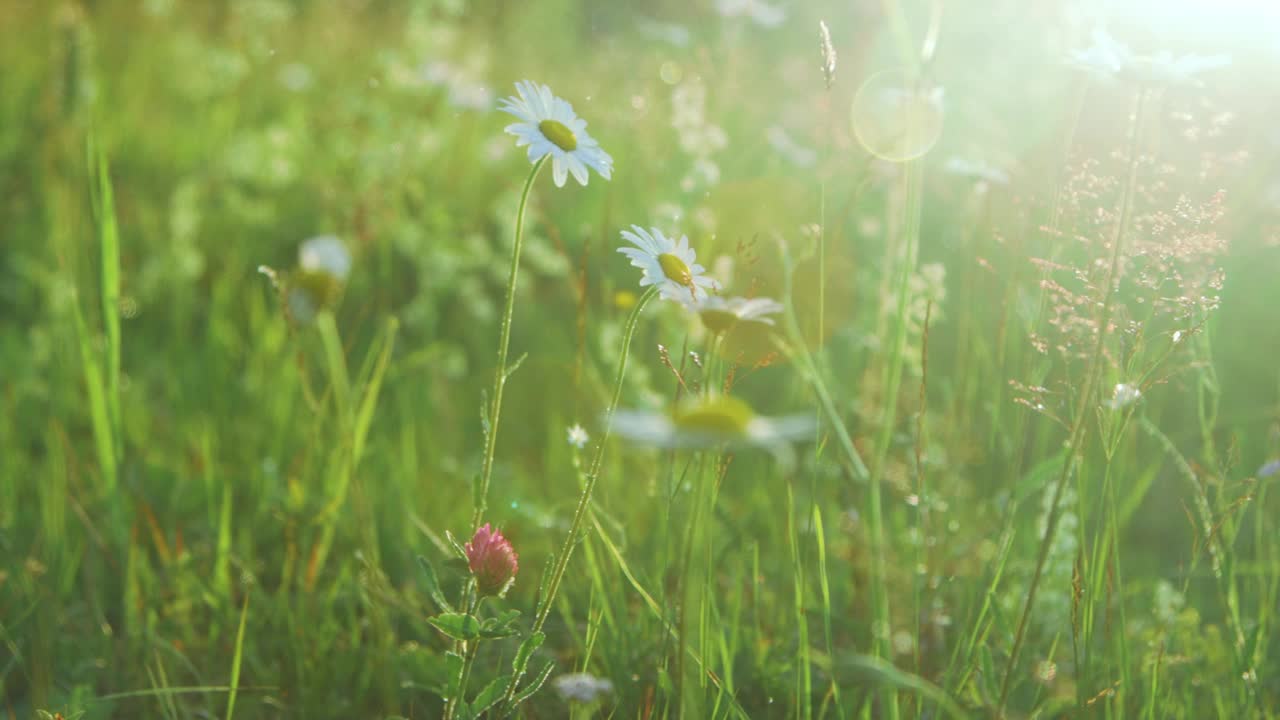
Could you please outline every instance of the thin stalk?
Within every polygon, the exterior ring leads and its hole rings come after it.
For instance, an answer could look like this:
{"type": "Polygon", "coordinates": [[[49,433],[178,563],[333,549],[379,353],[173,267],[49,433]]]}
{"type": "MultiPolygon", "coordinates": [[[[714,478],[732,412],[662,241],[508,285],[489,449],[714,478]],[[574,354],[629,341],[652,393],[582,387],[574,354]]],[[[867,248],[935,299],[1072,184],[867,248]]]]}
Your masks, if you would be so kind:
{"type": "Polygon", "coordinates": [[[1003,717],[1014,673],[1039,585],[1061,514],[1060,504],[1066,484],[1079,457],[1102,363],[1103,348],[1112,314],[1115,289],[1125,232],[1130,217],[1136,184],[1139,139],[1145,106],[1145,90],[1140,90],[1136,95],[1128,142],[1128,174],[1121,200],[1121,208],[1112,242],[1112,253],[1106,278],[1096,338],[1067,444],[1067,455],[1053,491],[1048,522],[1040,546],[1035,567],[1015,632],[1014,640],[1001,684],[998,715],[1003,717]]]}
{"type": "Polygon", "coordinates": [[[507,360],[519,265],[523,239],[524,223],[528,199],[535,180],[547,160],[548,155],[536,161],[525,181],[517,211],[515,234],[507,286],[506,299],[501,325],[498,352],[488,418],[484,458],[473,500],[475,505],[470,528],[478,528],[487,506],[487,496],[491,478],[496,446],[504,387],[508,377],[507,360]]]}
{"type": "MultiPolygon", "coordinates": [[[[656,286],[648,289],[637,302],[626,323],[611,397],[606,412],[600,439],[585,477],[581,493],[562,547],[556,558],[547,586],[546,595],[541,600],[529,635],[539,633],[547,620],[588,511],[594,488],[598,480],[605,450],[610,435],[612,419],[619,401],[626,369],[630,345],[641,313],[658,292],[656,286]]],[[[501,704],[508,712],[512,709],[509,705],[525,672],[523,668],[512,674],[501,704]]]]}
{"type": "MultiPolygon", "coordinates": [[[[699,518],[704,514],[710,515],[709,486],[715,481],[706,474],[707,453],[699,453],[694,473],[695,493],[684,535],[685,539],[678,583],[680,602],[678,609],[677,638],[679,649],[676,662],[677,702],[680,717],[698,717],[702,712],[702,698],[698,690],[686,675],[686,654],[701,656],[706,648],[700,641],[696,648],[690,641],[689,623],[691,613],[697,613],[700,617],[706,599],[705,586],[709,565],[705,563],[697,569],[701,583],[691,581],[696,547],[700,546],[698,531],[699,518]]],[[[701,672],[696,675],[701,682],[701,672]]]]}
{"type": "MultiPolygon", "coordinates": [[[[873,555],[877,578],[873,582],[873,606],[876,626],[873,630],[873,652],[877,657],[892,658],[889,640],[892,633],[892,623],[888,603],[887,577],[883,546],[883,522],[880,517],[881,511],[880,487],[894,429],[897,423],[897,401],[902,379],[904,358],[907,341],[911,275],[917,260],[922,194],[922,173],[918,162],[910,161],[905,164],[902,237],[905,243],[900,259],[896,309],[897,327],[890,356],[884,372],[883,385],[884,410],[869,487],[870,513],[875,516],[872,524],[878,530],[872,542],[877,549],[873,555]]],[[[896,691],[886,691],[882,697],[887,718],[898,718],[899,711],[896,691]]]]}
{"type": "MultiPolygon", "coordinates": [[[[462,671],[457,692],[448,700],[445,713],[445,720],[451,720],[455,717],[459,704],[465,697],[466,689],[478,650],[479,638],[467,643],[462,671]]],[[[468,603],[465,609],[466,614],[475,615],[479,607],[481,600],[477,592],[474,600],[468,603]]]]}
{"type": "Polygon", "coordinates": [[[921,624],[923,587],[928,573],[919,571],[928,567],[928,555],[927,544],[928,530],[926,526],[928,507],[927,480],[923,462],[924,422],[927,405],[927,384],[929,327],[932,310],[932,300],[926,306],[921,345],[921,378],[919,386],[915,433],[916,494],[917,501],[914,519],[918,542],[916,546],[916,562],[912,572],[914,578],[913,587],[914,665],[913,672],[921,674],[921,624]]]}

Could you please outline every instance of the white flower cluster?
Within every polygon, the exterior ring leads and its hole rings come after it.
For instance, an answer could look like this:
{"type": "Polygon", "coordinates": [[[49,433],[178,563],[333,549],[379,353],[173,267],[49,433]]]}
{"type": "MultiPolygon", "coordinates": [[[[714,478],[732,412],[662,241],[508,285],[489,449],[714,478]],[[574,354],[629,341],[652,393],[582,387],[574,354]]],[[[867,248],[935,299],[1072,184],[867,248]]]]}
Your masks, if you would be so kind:
{"type": "Polygon", "coordinates": [[[591,704],[601,699],[613,691],[613,684],[609,679],[599,678],[588,673],[572,673],[557,677],[553,682],[553,686],[562,699],[572,703],[591,704]]]}

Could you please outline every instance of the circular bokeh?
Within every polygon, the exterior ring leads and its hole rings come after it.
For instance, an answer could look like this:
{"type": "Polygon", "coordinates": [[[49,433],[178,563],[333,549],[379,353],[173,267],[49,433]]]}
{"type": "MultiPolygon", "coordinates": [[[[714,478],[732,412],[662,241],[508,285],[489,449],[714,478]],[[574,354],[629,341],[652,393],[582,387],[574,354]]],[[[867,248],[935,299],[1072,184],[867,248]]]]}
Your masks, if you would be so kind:
{"type": "Polygon", "coordinates": [[[853,132],[861,145],[869,152],[882,159],[894,162],[903,162],[917,158],[928,152],[940,138],[943,120],[943,89],[901,68],[879,72],[872,76],[861,86],[852,103],[851,122],[853,132]]]}

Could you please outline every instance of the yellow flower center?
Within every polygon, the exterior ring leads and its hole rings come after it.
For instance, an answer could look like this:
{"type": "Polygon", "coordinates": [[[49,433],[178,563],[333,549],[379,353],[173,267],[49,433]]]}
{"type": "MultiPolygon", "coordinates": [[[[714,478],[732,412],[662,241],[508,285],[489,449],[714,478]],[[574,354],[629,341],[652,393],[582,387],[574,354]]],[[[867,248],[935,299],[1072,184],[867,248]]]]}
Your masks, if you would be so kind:
{"type": "Polygon", "coordinates": [[[340,294],[343,284],[341,280],[328,272],[321,270],[299,270],[291,277],[293,287],[307,294],[315,304],[322,307],[327,306],[335,302],[340,294]]]}
{"type": "Polygon", "coordinates": [[[725,310],[715,309],[707,309],[701,311],[700,316],[703,323],[712,333],[719,334],[725,332],[735,325],[739,318],[733,313],[725,310]]]}
{"type": "Polygon", "coordinates": [[[675,412],[673,421],[677,428],[681,430],[712,433],[733,436],[742,436],[746,434],[750,423],[754,416],[752,409],[743,401],[731,396],[719,396],[675,412]]]}
{"type": "Polygon", "coordinates": [[[573,152],[577,146],[576,136],[571,129],[559,121],[548,119],[540,122],[538,126],[540,131],[547,139],[566,152],[573,152]]]}
{"type": "Polygon", "coordinates": [[[692,288],[693,284],[693,280],[691,272],[688,266],[676,255],[669,253],[662,253],[657,258],[661,268],[666,277],[684,286],[692,288]]]}

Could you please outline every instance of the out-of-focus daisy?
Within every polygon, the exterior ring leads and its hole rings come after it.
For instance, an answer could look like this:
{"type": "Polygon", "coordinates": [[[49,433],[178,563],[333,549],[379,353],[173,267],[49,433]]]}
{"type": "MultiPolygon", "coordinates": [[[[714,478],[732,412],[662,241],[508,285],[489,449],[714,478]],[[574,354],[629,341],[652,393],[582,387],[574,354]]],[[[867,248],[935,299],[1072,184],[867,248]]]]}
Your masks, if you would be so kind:
{"type": "Polygon", "coordinates": [[[1163,51],[1149,55],[1140,55],[1116,40],[1102,28],[1093,30],[1090,46],[1068,53],[1067,64],[1104,80],[1122,79],[1153,87],[1196,84],[1199,73],[1231,65],[1230,57],[1223,55],[1207,55],[1188,54],[1175,56],[1171,51],[1163,51]]]}
{"type": "Polygon", "coordinates": [[[335,306],[351,270],[352,259],[342,240],[332,235],[322,235],[303,241],[298,252],[298,270],[288,274],[287,281],[289,310],[294,320],[305,323],[310,321],[320,309],[335,306]]]}
{"type": "Polygon", "coordinates": [[[710,447],[722,444],[773,447],[813,434],[814,418],[809,414],[778,417],[760,416],[743,400],[728,395],[717,395],[699,399],[667,413],[637,410],[618,410],[613,419],[613,428],[621,436],[636,442],[661,447],[710,447]]]}
{"type": "Polygon", "coordinates": [[[554,688],[563,700],[574,703],[590,704],[595,702],[613,691],[613,685],[610,680],[594,676],[588,673],[572,673],[559,676],[553,682],[554,688]]]}
{"type": "Polygon", "coordinates": [[[442,61],[431,61],[420,69],[421,79],[427,83],[447,90],[447,97],[450,104],[461,109],[474,110],[484,110],[492,107],[493,95],[488,88],[472,80],[469,74],[461,68],[442,61]]]}
{"type": "Polygon", "coordinates": [[[768,316],[782,312],[784,308],[782,304],[769,298],[753,298],[709,296],[690,307],[694,312],[698,313],[704,325],[715,334],[723,333],[741,322],[758,323],[772,326],[775,322],[768,316]]]}
{"type": "Polygon", "coordinates": [[[775,124],[766,131],[766,138],[772,148],[780,154],[786,157],[798,167],[806,168],[814,165],[817,160],[817,152],[811,148],[805,146],[796,141],[785,129],[775,124]]]}
{"type": "Polygon", "coordinates": [[[982,183],[998,185],[1005,185],[1009,183],[1009,176],[1007,172],[1000,168],[979,160],[972,160],[964,157],[954,156],[948,160],[944,166],[946,172],[978,181],[982,183]]]}
{"type": "Polygon", "coordinates": [[[569,444],[578,449],[583,449],[590,440],[589,433],[579,424],[575,424],[567,429],[567,440],[569,444]]]}
{"type": "Polygon", "coordinates": [[[691,40],[692,35],[687,27],[676,24],[665,23],[645,18],[641,18],[636,24],[643,34],[678,47],[687,47],[691,40]]]}
{"type": "Polygon", "coordinates": [[[771,28],[779,25],[785,20],[785,13],[781,8],[759,0],[716,0],[716,11],[723,17],[729,18],[745,16],[762,27],[771,28]]]}
{"type": "Polygon", "coordinates": [[[323,235],[311,238],[303,242],[299,249],[299,265],[304,272],[326,272],[340,281],[346,281],[351,268],[351,257],[343,241],[334,235],[323,235]]]}
{"type": "Polygon", "coordinates": [[[696,262],[696,253],[689,245],[687,236],[681,235],[678,242],[674,241],[655,228],[645,229],[633,224],[630,231],[625,230],[621,232],[623,238],[637,247],[619,247],[619,252],[630,258],[632,265],[643,270],[643,276],[640,282],[641,287],[653,285],[659,288],[661,297],[683,303],[697,302],[709,297],[708,289],[718,289],[717,283],[705,274],[705,268],[696,262]]]}
{"type": "Polygon", "coordinates": [[[1068,52],[1066,62],[1070,66],[1104,79],[1110,79],[1119,73],[1130,59],[1131,53],[1128,48],[1122,45],[1104,30],[1098,28],[1093,31],[1090,46],[1068,52]]]}
{"type": "Polygon", "coordinates": [[[606,180],[610,179],[613,160],[586,131],[587,123],[576,115],[570,103],[555,96],[547,86],[527,81],[516,83],[518,95],[502,99],[499,104],[500,109],[522,120],[506,127],[504,131],[516,137],[518,147],[528,146],[528,157],[531,163],[551,154],[554,180],[557,187],[563,187],[569,173],[584,187],[588,181],[588,168],[592,168],[606,180]]]}

